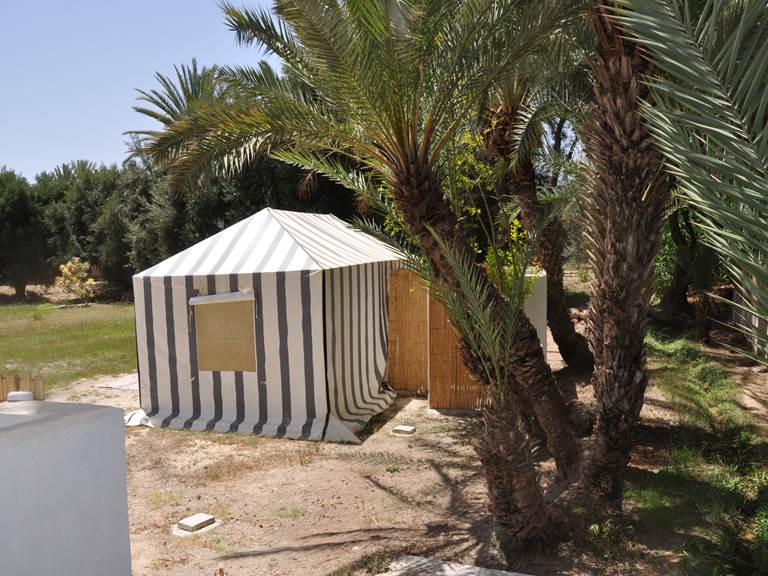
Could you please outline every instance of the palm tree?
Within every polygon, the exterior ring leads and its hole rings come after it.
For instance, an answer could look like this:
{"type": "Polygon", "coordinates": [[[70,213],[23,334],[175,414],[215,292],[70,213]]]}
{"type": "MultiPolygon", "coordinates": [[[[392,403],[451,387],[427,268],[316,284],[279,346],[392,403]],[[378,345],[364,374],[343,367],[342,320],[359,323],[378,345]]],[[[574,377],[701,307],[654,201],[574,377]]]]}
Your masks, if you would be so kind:
{"type": "Polygon", "coordinates": [[[595,363],[593,383],[598,406],[598,419],[593,438],[594,446],[582,476],[582,486],[616,512],[621,510],[623,477],[632,444],[632,434],[642,406],[647,380],[644,342],[654,260],[668,196],[666,177],[661,171],[661,156],[655,147],[641,113],[641,101],[649,97],[649,90],[643,78],[654,71],[640,46],[628,39],[612,17],[613,1],[593,0],[589,12],[589,21],[596,36],[596,54],[592,67],[594,98],[591,115],[585,127],[586,153],[594,168],[590,190],[586,200],[586,216],[591,244],[592,290],[589,308],[589,335],[595,363]]]}
{"type": "MultiPolygon", "coordinates": [[[[146,90],[138,89],[139,99],[143,105],[132,107],[135,111],[156,121],[166,127],[170,126],[191,110],[195,106],[226,99],[226,85],[218,80],[216,67],[198,67],[196,59],[192,59],[191,65],[174,66],[176,78],[175,79],[158,72],[154,76],[160,86],[156,89],[146,90]]],[[[155,139],[161,133],[156,130],[141,130],[126,132],[139,138],[139,143],[155,139]]]]}
{"type": "MultiPolygon", "coordinates": [[[[524,229],[543,230],[539,237],[537,256],[540,264],[547,274],[547,322],[566,365],[578,372],[592,372],[593,360],[586,339],[575,330],[566,302],[563,280],[566,233],[560,215],[541,202],[534,163],[536,155],[541,152],[544,136],[552,136],[552,153],[565,155],[562,146],[568,117],[577,118],[589,97],[589,84],[583,63],[590,51],[591,38],[579,21],[529,60],[512,79],[495,83],[490,96],[486,144],[489,153],[508,166],[503,194],[518,197],[524,229]]],[[[553,188],[557,185],[560,175],[557,170],[553,170],[548,185],[553,188]]]]}
{"type": "MultiPolygon", "coordinates": [[[[137,112],[160,123],[164,129],[172,125],[196,107],[209,103],[226,101],[227,86],[217,78],[216,67],[198,67],[197,60],[193,58],[190,65],[184,64],[174,67],[175,79],[158,72],[154,76],[160,87],[148,90],[138,89],[138,99],[142,104],[132,108],[137,112]]],[[[169,230],[175,233],[168,234],[167,247],[170,252],[181,250],[183,243],[178,231],[183,229],[187,198],[179,192],[188,187],[174,181],[169,199],[173,216],[169,230]]],[[[127,161],[138,160],[144,163],[147,156],[146,145],[152,142],[162,133],[160,130],[146,129],[125,132],[131,139],[127,161]]]]}
{"type": "MultiPolygon", "coordinates": [[[[739,308],[768,323],[768,268],[765,261],[768,248],[768,98],[768,6],[763,0],[746,0],[739,2],[706,1],[697,3],[694,10],[689,2],[666,0],[620,0],[617,19],[629,27],[641,45],[647,46],[649,57],[661,73],[652,82],[653,107],[646,105],[645,113],[668,168],[678,179],[681,200],[696,210],[696,224],[702,233],[704,241],[721,255],[743,299],[739,308]]],[[[749,336],[762,343],[760,359],[767,363],[766,331],[745,329],[749,336]]]]}
{"type": "Polygon", "coordinates": [[[225,18],[240,42],[259,46],[284,60],[283,74],[277,74],[264,62],[257,68],[224,68],[221,72],[234,94],[229,103],[204,105],[170,126],[149,145],[161,159],[171,160],[172,169],[183,177],[205,164],[216,163],[225,170],[237,170],[268,145],[273,155],[349,184],[353,179],[337,158],[344,158],[386,184],[410,232],[426,258],[432,279],[454,309],[453,320],[461,338],[464,358],[474,376],[490,386],[491,394],[481,455],[497,520],[518,540],[535,538],[550,530],[550,517],[509,392],[512,387],[535,399],[534,410],[547,435],[548,445],[564,478],[573,478],[579,468],[579,450],[565,418],[564,404],[542,352],[536,332],[509,293],[504,293],[477,267],[463,227],[446,200],[440,168],[441,154],[461,126],[467,124],[476,97],[486,92],[491,82],[507,75],[571,15],[570,6],[550,0],[532,6],[521,0],[480,0],[449,2],[276,0],[273,15],[263,10],[240,10],[224,3],[225,18]],[[502,328],[465,321],[471,315],[500,320],[502,328]]]}

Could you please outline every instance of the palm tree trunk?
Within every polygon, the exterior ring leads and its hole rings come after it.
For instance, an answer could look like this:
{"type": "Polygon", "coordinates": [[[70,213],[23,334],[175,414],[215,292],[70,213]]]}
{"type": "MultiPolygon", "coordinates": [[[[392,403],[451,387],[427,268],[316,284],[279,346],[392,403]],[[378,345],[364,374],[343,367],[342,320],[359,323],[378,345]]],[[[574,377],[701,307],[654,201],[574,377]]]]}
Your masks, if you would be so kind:
{"type": "MultiPolygon", "coordinates": [[[[576,477],[580,469],[580,452],[574,435],[567,420],[565,402],[558,389],[556,381],[545,358],[535,329],[528,318],[521,313],[517,327],[518,337],[509,355],[509,367],[522,391],[531,401],[535,413],[547,436],[547,445],[556,462],[559,476],[570,480],[576,477]]],[[[438,278],[457,291],[459,286],[450,263],[444,256],[433,235],[432,231],[447,242],[460,254],[471,254],[469,244],[461,226],[443,195],[439,177],[429,166],[418,163],[413,163],[393,177],[391,184],[394,198],[412,234],[418,239],[438,278]]],[[[494,284],[488,280],[488,289],[500,304],[502,298],[494,284]]],[[[466,366],[473,375],[482,381],[482,375],[473,370],[472,362],[466,366]]]]}
{"type": "Polygon", "coordinates": [[[598,404],[598,422],[594,434],[595,444],[582,476],[581,485],[613,512],[621,512],[623,477],[632,445],[632,433],[642,407],[647,380],[644,342],[651,285],[652,268],[667,197],[667,187],[659,176],[662,161],[641,118],[640,101],[650,94],[642,78],[651,70],[639,47],[626,39],[608,15],[611,3],[607,0],[594,0],[588,16],[597,38],[596,58],[592,68],[594,83],[594,101],[586,135],[587,153],[595,169],[586,212],[592,245],[591,260],[593,279],[589,313],[589,336],[595,362],[593,383],[598,404]]]}
{"type": "Polygon", "coordinates": [[[490,508],[498,524],[505,529],[507,537],[514,543],[539,542],[548,536],[554,525],[551,518],[551,513],[544,499],[534,465],[523,434],[515,423],[519,418],[514,404],[508,395],[491,394],[483,415],[484,427],[477,451],[485,473],[490,508]]]}
{"type": "Polygon", "coordinates": [[[672,284],[661,298],[660,307],[663,316],[672,320],[692,316],[692,308],[687,298],[689,289],[693,280],[691,272],[693,264],[696,245],[696,237],[685,209],[679,208],[668,216],[667,220],[670,230],[670,234],[675,246],[675,261],[673,273],[672,284]],[[686,239],[680,226],[680,218],[684,219],[690,240],[686,239]]]}
{"type": "Polygon", "coordinates": [[[13,283],[15,299],[19,301],[26,301],[26,288],[27,284],[25,280],[19,279],[15,279],[13,283]]]}
{"type": "Polygon", "coordinates": [[[510,175],[507,182],[509,193],[518,197],[522,213],[523,225],[526,230],[541,230],[537,253],[540,264],[547,274],[547,321],[562,358],[569,367],[579,372],[590,372],[593,367],[593,359],[585,337],[576,332],[566,304],[563,279],[564,275],[564,262],[563,255],[565,236],[565,230],[559,217],[554,217],[544,226],[544,208],[538,200],[534,166],[530,158],[519,160],[516,171],[510,175]]]}
{"type": "Polygon", "coordinates": [[[522,386],[527,397],[531,400],[536,417],[546,434],[547,447],[556,460],[558,477],[563,480],[576,480],[581,466],[581,457],[574,433],[569,422],[566,401],[559,389],[555,378],[545,358],[537,332],[526,315],[521,313],[517,328],[517,338],[515,347],[510,352],[512,370],[517,380],[522,386]]]}
{"type": "MultiPolygon", "coordinates": [[[[585,337],[576,332],[565,301],[565,293],[563,281],[563,253],[565,233],[561,220],[556,217],[552,219],[545,225],[544,209],[537,197],[534,167],[530,159],[521,159],[515,172],[507,177],[508,192],[515,195],[519,198],[524,230],[544,230],[539,238],[538,251],[538,258],[547,275],[547,319],[550,330],[562,356],[570,368],[578,372],[591,372],[593,367],[593,358],[585,337]]],[[[573,430],[581,436],[590,434],[594,425],[595,416],[594,411],[579,400],[574,380],[567,378],[557,378],[558,387],[567,404],[567,414],[573,430]]]]}

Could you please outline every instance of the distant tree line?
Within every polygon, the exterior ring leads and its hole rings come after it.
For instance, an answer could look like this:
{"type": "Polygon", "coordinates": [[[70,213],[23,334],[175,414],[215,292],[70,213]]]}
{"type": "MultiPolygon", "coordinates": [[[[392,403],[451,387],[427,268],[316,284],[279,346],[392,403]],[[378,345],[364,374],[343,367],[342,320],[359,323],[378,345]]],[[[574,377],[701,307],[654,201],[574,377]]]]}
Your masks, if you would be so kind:
{"type": "Polygon", "coordinates": [[[80,160],[38,174],[33,182],[7,168],[0,168],[0,283],[12,286],[18,298],[24,298],[26,285],[52,282],[58,265],[76,255],[92,263],[100,277],[119,287],[129,288],[132,275],[268,206],[289,210],[333,213],[348,220],[354,213],[354,197],[351,192],[327,180],[314,177],[295,167],[266,158],[255,159],[246,171],[232,179],[210,178],[203,184],[183,189],[164,172],[153,167],[139,153],[122,165],[98,166],[91,162],[80,160]]]}

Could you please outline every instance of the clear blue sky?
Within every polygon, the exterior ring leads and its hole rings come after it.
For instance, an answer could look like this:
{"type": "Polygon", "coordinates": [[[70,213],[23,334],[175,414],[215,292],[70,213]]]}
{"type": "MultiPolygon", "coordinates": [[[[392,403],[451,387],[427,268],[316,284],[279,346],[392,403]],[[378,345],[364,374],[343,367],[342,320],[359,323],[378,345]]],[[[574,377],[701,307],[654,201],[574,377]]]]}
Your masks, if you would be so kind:
{"type": "MultiPolygon", "coordinates": [[[[155,88],[153,76],[156,71],[172,74],[174,64],[187,63],[195,56],[200,64],[255,64],[260,57],[256,49],[237,46],[214,0],[0,0],[0,65],[3,81],[0,85],[0,165],[21,173],[31,180],[38,173],[72,160],[85,159],[99,163],[120,163],[125,157],[125,131],[152,127],[152,121],[132,111],[137,89],[155,88]]],[[[243,0],[235,5],[254,6],[266,0],[243,0]]]]}

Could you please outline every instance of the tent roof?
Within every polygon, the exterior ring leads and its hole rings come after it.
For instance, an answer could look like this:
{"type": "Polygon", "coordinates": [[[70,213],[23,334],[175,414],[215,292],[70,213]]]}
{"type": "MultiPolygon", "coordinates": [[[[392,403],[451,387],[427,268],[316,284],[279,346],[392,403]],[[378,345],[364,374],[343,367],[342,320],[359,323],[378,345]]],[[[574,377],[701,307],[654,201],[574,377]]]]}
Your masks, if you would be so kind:
{"type": "Polygon", "coordinates": [[[264,273],[287,271],[328,269],[374,262],[400,260],[403,256],[383,242],[352,227],[333,215],[292,212],[266,208],[253,215],[136,275],[140,277],[223,275],[238,273],[264,273]]]}

